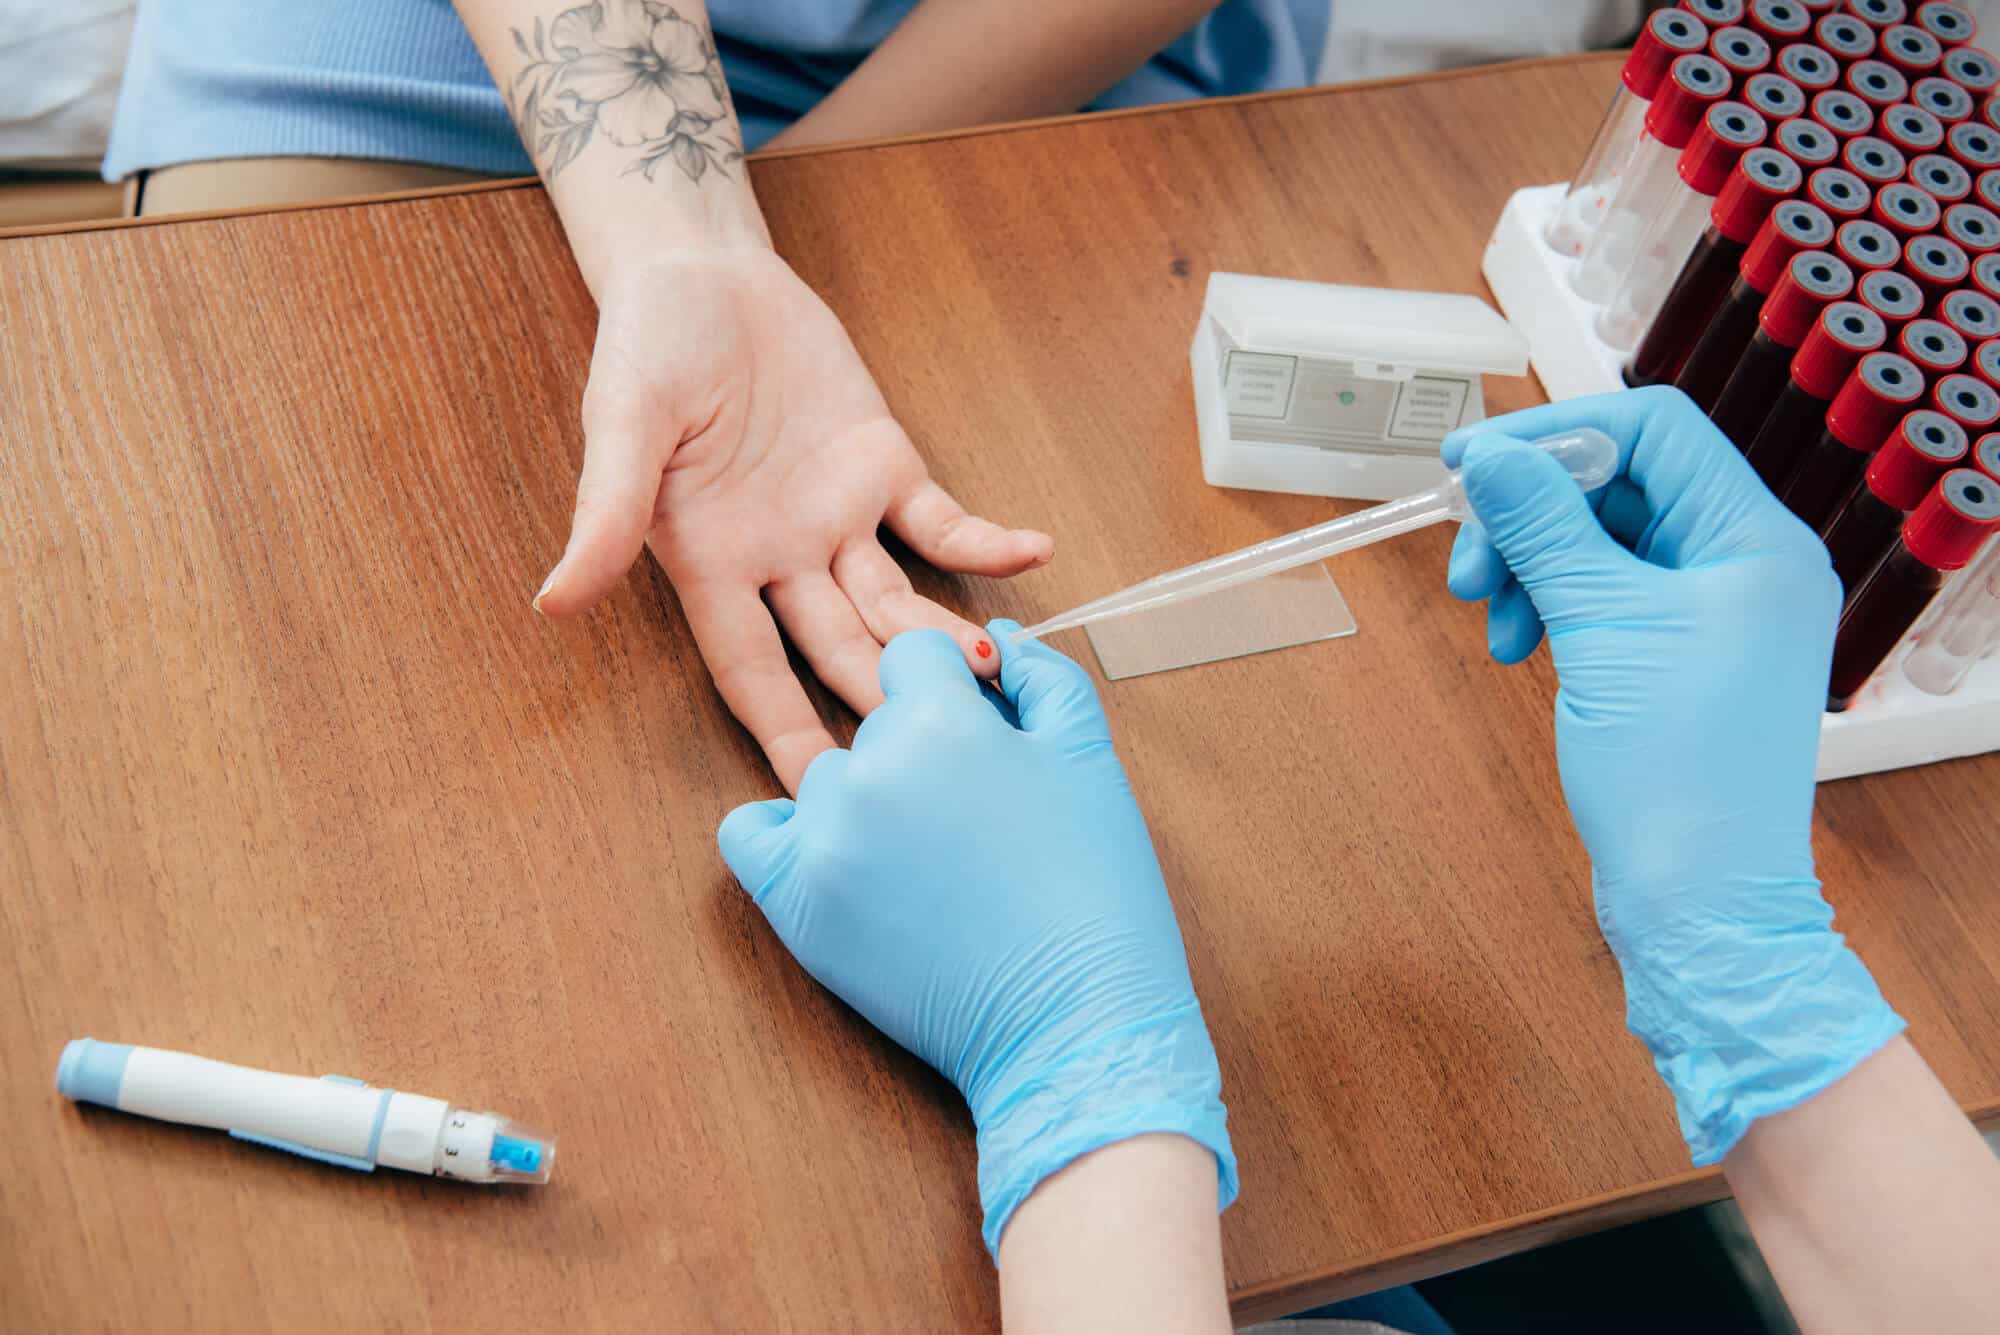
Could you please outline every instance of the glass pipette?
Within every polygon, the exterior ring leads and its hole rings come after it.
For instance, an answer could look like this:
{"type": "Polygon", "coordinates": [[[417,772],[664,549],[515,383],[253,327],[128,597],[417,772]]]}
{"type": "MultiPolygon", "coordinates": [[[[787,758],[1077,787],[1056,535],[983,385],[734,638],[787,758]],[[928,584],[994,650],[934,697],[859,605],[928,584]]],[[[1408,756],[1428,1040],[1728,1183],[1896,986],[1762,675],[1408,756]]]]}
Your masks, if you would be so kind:
{"type": "MultiPolygon", "coordinates": [[[[1459,474],[1453,470],[1437,486],[1339,518],[1159,575],[1013,633],[1015,642],[1216,592],[1451,519],[1464,520],[1470,513],[1459,474]]],[[[1616,474],[1619,450],[1610,437],[1593,428],[1580,428],[1531,442],[1558,460],[1585,492],[1607,484],[1616,474]]]]}

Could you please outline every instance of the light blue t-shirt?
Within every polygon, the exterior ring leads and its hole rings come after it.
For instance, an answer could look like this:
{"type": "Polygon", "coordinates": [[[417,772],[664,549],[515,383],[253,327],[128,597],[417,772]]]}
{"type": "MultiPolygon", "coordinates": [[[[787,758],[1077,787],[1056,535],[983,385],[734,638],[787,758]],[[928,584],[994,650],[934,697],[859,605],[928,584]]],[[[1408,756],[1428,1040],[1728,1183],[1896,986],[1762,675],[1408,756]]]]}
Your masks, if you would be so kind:
{"type": "MultiPolygon", "coordinates": [[[[141,0],[103,174],[109,180],[171,163],[248,156],[333,156],[401,160],[496,174],[533,174],[502,99],[449,0],[141,0]]],[[[748,149],[756,147],[815,105],[893,30],[917,0],[710,0],[709,13],[748,149]]],[[[1303,85],[1310,81],[1325,39],[1328,0],[1226,0],[1211,14],[1092,105],[1099,109],[1303,85]]]]}

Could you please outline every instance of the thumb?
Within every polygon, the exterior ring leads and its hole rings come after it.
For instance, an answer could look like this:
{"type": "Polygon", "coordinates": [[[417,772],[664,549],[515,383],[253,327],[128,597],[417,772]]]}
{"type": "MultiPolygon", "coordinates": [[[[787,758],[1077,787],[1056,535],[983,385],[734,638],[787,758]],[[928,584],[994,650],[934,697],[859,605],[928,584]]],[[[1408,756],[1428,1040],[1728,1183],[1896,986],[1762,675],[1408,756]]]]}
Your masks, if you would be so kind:
{"type": "Polygon", "coordinates": [[[792,864],[795,839],[790,825],[796,804],[787,797],[739,805],[727,815],[716,832],[720,853],[742,887],[760,905],[792,864]]]}
{"type": "Polygon", "coordinates": [[[1516,579],[1533,594],[1538,588],[1563,577],[1608,572],[1630,559],[1603,528],[1582,490],[1560,463],[1536,447],[1496,432],[1476,436],[1466,447],[1460,474],[1467,501],[1489,540],[1516,579]]]}
{"type": "Polygon", "coordinates": [[[1110,742],[1108,722],[1090,676],[1079,664],[1037,640],[1013,641],[1012,635],[1022,628],[1013,620],[999,619],[987,624],[1002,657],[999,687],[1003,696],[1016,711],[1022,732],[1060,736],[1075,746],[1110,742]]]}
{"type": "Polygon", "coordinates": [[[662,480],[664,457],[653,445],[651,433],[633,426],[589,432],[567,548],[533,601],[537,611],[561,618],[583,611],[609,591],[637,560],[650,530],[662,480]]]}

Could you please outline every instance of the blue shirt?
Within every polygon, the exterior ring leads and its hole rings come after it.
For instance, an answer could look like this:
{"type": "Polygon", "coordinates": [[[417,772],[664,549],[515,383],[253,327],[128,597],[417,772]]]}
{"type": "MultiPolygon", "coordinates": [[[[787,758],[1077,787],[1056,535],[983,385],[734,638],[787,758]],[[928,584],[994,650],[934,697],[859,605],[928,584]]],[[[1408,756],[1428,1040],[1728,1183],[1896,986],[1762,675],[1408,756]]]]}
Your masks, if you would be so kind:
{"type": "MultiPolygon", "coordinates": [[[[502,98],[448,0],[142,0],[103,172],[107,180],[171,163],[237,157],[302,155],[401,160],[496,174],[533,174],[502,98]]],[[[708,11],[748,148],[755,148],[811,108],[891,32],[917,0],[712,0],[708,11]]],[[[1301,85],[1310,82],[1326,35],[1328,0],[1226,0],[1211,14],[1091,105],[1101,109],[1301,85]]]]}

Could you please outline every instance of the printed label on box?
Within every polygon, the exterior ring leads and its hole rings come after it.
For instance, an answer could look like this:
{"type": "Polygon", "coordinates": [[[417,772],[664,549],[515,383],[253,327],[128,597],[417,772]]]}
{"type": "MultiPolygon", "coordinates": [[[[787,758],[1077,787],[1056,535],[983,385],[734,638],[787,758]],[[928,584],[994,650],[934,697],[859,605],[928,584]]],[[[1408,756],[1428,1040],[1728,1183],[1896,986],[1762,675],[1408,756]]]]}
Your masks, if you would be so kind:
{"type": "Polygon", "coordinates": [[[1283,355],[1254,353],[1232,350],[1226,354],[1223,377],[1228,411],[1234,415],[1253,418],[1282,420],[1288,415],[1298,358],[1283,355]]]}
{"type": "Polygon", "coordinates": [[[1360,375],[1352,361],[1287,356],[1230,349],[1226,352],[1222,377],[1233,437],[1240,440],[1338,450],[1367,450],[1396,453],[1427,453],[1463,419],[1472,387],[1470,379],[1424,373],[1405,380],[1360,375]]]}
{"type": "Polygon", "coordinates": [[[1437,442],[1459,425],[1468,393],[1468,383],[1463,380],[1419,375],[1405,383],[1387,434],[1397,438],[1437,442]]]}

